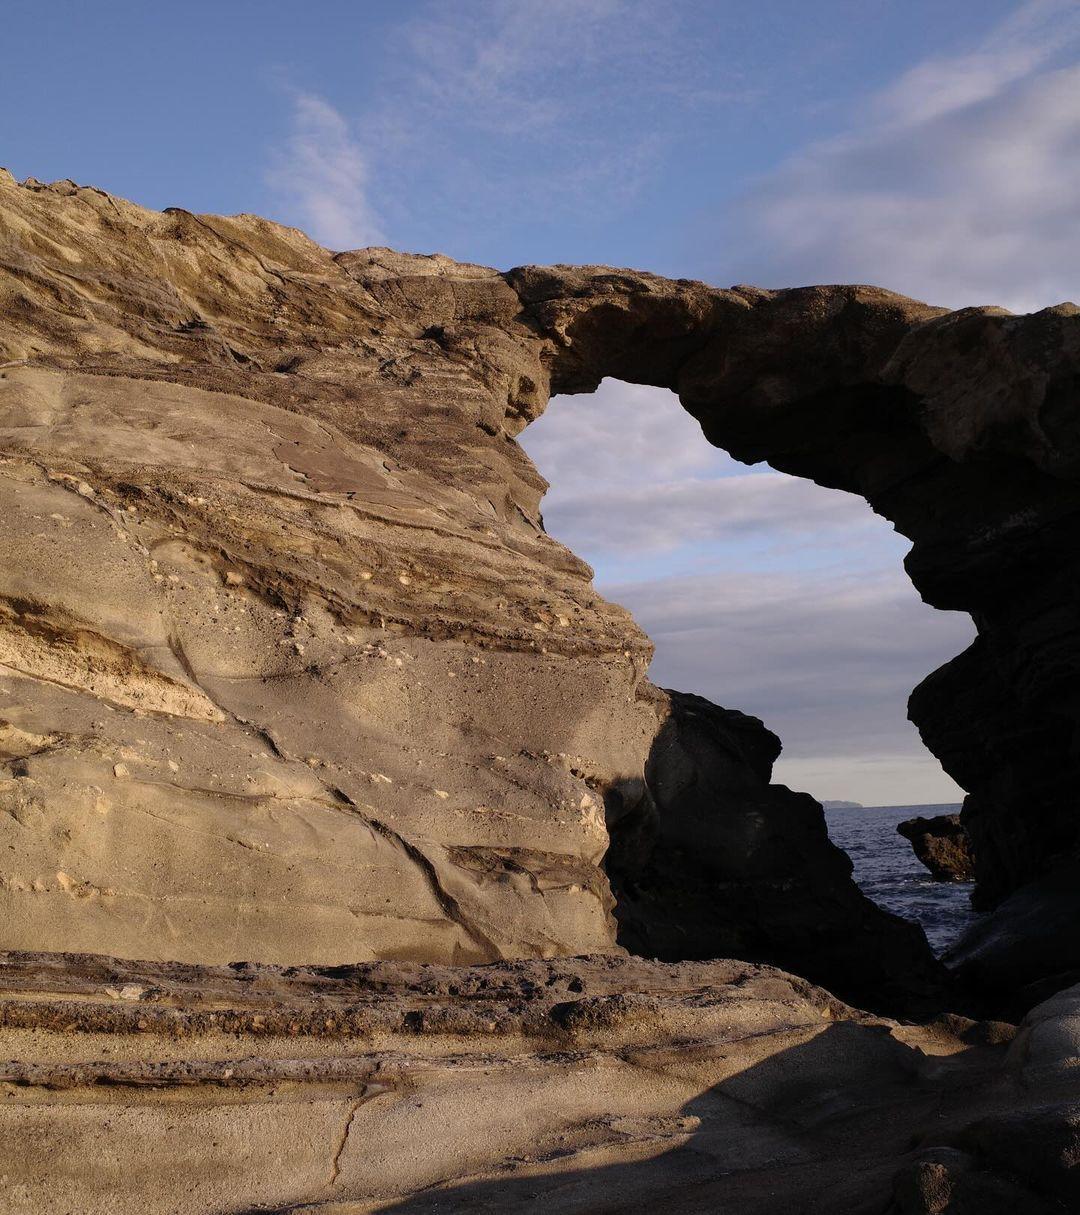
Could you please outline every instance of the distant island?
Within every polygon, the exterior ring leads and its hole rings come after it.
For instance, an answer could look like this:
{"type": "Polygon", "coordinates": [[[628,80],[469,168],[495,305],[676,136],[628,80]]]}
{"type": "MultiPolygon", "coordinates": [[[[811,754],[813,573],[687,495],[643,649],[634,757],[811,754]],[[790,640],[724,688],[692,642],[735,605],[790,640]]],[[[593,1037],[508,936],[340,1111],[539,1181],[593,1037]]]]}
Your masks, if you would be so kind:
{"type": "Polygon", "coordinates": [[[826,800],[821,803],[825,810],[844,809],[865,808],[862,804],[855,801],[843,800],[826,800]]]}

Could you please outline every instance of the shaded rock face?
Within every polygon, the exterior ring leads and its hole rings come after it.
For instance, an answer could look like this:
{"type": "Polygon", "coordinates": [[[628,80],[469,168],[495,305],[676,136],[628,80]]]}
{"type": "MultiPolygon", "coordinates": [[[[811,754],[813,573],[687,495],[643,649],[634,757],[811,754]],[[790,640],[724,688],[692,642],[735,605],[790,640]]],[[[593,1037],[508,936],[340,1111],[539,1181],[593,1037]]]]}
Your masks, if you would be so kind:
{"type": "Polygon", "coordinates": [[[863,1007],[922,1009],[942,1006],[942,974],[928,954],[922,929],[882,911],[853,884],[851,859],[829,841],[820,805],[808,795],[769,783],[781,743],[755,718],[716,706],[698,696],[668,691],[667,714],[650,750],[643,781],[627,782],[609,793],[608,823],[612,841],[606,864],[616,902],[619,942],[636,954],[668,960],[722,956],[757,959],[808,975],[863,1007]]]}
{"type": "Polygon", "coordinates": [[[828,840],[814,802],[768,785],[771,741],[731,715],[659,692],[644,678],[652,648],[626,612],[595,595],[588,567],[544,534],[538,509],[545,484],[513,439],[554,393],[591,391],[605,375],[675,389],[711,441],[737,455],[860,494],[915,542],[907,567],[929,603],[974,614],[979,641],[915,691],[910,710],[930,746],[964,787],[982,900],[988,905],[1076,851],[1075,545],[1080,450],[1072,415],[1080,325],[1071,305],[1020,318],[985,308],[950,314],[871,287],[726,290],[591,266],[495,270],[374,249],[332,255],[297,232],[254,218],[151,212],[69,182],[21,185],[0,177],[0,664],[3,944],[201,961],[333,962],[374,957],[461,963],[617,948],[605,859],[610,815],[624,939],[669,955],[727,950],[807,959],[800,969],[854,993],[891,952],[919,986],[932,960],[905,925],[868,908],[828,840]],[[689,839],[702,838],[686,905],[713,927],[678,925],[668,909],[689,839]]]}
{"type": "Polygon", "coordinates": [[[959,815],[941,815],[928,818],[920,816],[898,823],[896,831],[912,843],[915,855],[937,881],[970,881],[974,875],[974,862],[968,837],[959,815]]]}
{"type": "Polygon", "coordinates": [[[1080,982],[1080,934],[1076,931],[1080,918],[1080,863],[1065,863],[1010,896],[989,917],[976,921],[943,958],[983,999],[996,1000],[1008,1015],[1019,1016],[1028,1008],[1062,988],[1080,982]]]}
{"type": "Polygon", "coordinates": [[[551,385],[564,393],[592,389],[600,373],[672,388],[712,441],[745,461],[767,460],[780,470],[861,495],[914,544],[904,565],[924,600],[940,609],[968,611],[979,629],[974,645],[921,683],[909,700],[909,713],[929,748],[968,794],[961,815],[975,856],[976,906],[985,911],[1030,882],[1037,900],[1040,878],[1080,854],[1080,818],[1075,814],[1080,678],[1075,537],[1080,526],[1080,435],[1075,426],[1080,344],[1080,310],[1068,303],[1020,318],[990,307],[948,313],[868,287],[816,287],[769,293],[742,287],[728,292],[587,268],[527,269],[509,275],[554,344],[551,385]]]}

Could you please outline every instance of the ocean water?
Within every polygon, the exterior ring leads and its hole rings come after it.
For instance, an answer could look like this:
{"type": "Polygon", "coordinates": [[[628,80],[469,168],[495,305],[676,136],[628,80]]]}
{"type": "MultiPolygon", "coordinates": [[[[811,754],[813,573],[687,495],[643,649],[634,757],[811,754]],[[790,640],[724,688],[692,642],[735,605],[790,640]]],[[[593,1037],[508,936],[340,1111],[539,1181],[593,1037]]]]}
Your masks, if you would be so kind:
{"type": "Polygon", "coordinates": [[[910,843],[896,832],[896,824],[919,815],[926,817],[959,812],[959,805],[924,805],[825,809],[830,839],[849,854],[854,866],[854,879],[867,896],[889,911],[921,923],[935,953],[942,953],[976,917],[970,906],[971,883],[934,882],[915,856],[910,843]]]}

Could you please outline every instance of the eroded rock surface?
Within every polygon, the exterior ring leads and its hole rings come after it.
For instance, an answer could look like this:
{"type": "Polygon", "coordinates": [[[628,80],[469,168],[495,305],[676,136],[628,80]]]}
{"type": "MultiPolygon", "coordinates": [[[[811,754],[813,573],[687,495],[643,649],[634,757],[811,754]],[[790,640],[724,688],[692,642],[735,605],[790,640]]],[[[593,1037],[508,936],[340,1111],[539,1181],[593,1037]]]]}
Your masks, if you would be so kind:
{"type": "Polygon", "coordinates": [[[614,944],[610,893],[600,866],[607,844],[600,787],[641,765],[657,721],[652,703],[638,696],[651,646],[625,612],[595,595],[585,565],[545,536],[535,519],[544,484],[502,428],[533,355],[515,331],[518,298],[496,272],[381,252],[334,257],[299,234],[252,218],[226,220],[147,212],[89,189],[17,187],[8,179],[2,192],[0,372],[0,741],[4,762],[0,904],[4,944],[202,961],[333,962],[380,956],[458,962],[591,951],[614,944]],[[465,327],[460,351],[447,333],[455,316],[465,327]]]}
{"type": "MultiPolygon", "coordinates": [[[[0,1165],[9,1215],[81,1209],[105,1215],[188,1215],[259,1210],[358,1215],[373,1211],[738,1212],[742,1215],[886,1215],[908,1169],[962,1140],[973,1171],[999,1168],[996,1119],[1065,1104],[1076,1089],[1067,1072],[1031,1091],[1008,1050],[1013,1027],[951,1018],[913,1027],[855,1011],[817,987],[770,968],[734,962],[664,964],[614,957],[522,961],[467,968],[380,962],[333,968],[208,967],[122,962],[100,956],[4,955],[0,960],[0,1165]]],[[[1038,1191],[1069,1193],[1071,1171],[1055,1141],[1040,1146],[1038,1191]]],[[[1019,1192],[1032,1170],[1017,1162],[1019,1192]]]]}
{"type": "Polygon", "coordinates": [[[595,595],[588,567],[544,534],[538,507],[546,484],[513,440],[554,391],[590,391],[605,375],[674,388],[713,443],[864,497],[914,542],[908,570],[929,603],[974,614],[979,640],[915,691],[910,710],[931,747],[970,793],[964,808],[983,906],[1003,905],[951,959],[992,998],[1021,1010],[1075,979],[1045,929],[1047,899],[1075,938],[1067,876],[1077,857],[1076,543],[1080,450],[1075,411],[1080,322],[1071,304],[1022,318],[990,308],[949,313],[869,287],[723,290],[600,267],[490,269],[375,249],[336,254],[264,219],[151,212],[71,182],[19,184],[0,174],[0,946],[0,995],[0,1165],[6,1210],[188,1215],[248,1211],[717,1211],[770,1215],[945,1215],[1064,1211],[1077,1201],[1076,991],[1035,1008],[1006,1055],[1011,1027],[950,1016],[911,1026],[856,1010],[808,981],[753,962],[643,962],[622,947],[684,960],[727,952],[784,964],[869,1007],[911,1010],[951,1002],[921,934],[862,899],[811,798],[770,784],[778,743],[758,721],[647,682],[651,646],[625,611],[595,595]]]}
{"type": "Polygon", "coordinates": [[[974,861],[968,836],[958,814],[928,817],[920,816],[898,823],[896,831],[911,842],[917,858],[938,881],[970,881],[974,875],[974,861]]]}
{"type": "MultiPolygon", "coordinates": [[[[625,611],[596,596],[588,567],[543,533],[538,509],[545,484],[512,438],[544,406],[564,343],[548,288],[569,308],[581,282],[624,305],[642,293],[671,311],[677,346],[701,340],[685,324],[747,311],[755,298],[691,285],[566,270],[511,273],[377,250],[333,255],[296,232],[253,218],[150,212],[71,183],[18,185],[2,181],[0,379],[0,708],[4,765],[0,902],[4,944],[202,962],[338,963],[376,957],[459,963],[619,949],[604,861],[616,798],[662,766],[675,702],[644,678],[652,647],[625,611]]],[[[710,791],[707,760],[690,811],[661,795],[666,842],[715,822],[695,898],[704,906],[719,875],[738,897],[717,897],[701,925],[683,922],[684,950],[672,944],[664,883],[648,878],[657,923],[634,942],[668,957],[732,952],[788,965],[876,1008],[922,1003],[941,978],[920,934],[861,898],[811,799],[768,785],[775,740],[755,722],[732,752],[725,726],[694,753],[725,752],[726,789],[710,791]]],[[[652,843],[653,870],[671,873],[677,857],[652,843]]],[[[644,323],[666,343],[667,326],[648,314],[644,323]]]]}
{"type": "MultiPolygon", "coordinates": [[[[992,307],[949,313],[869,286],[726,290],[596,266],[494,270],[378,249],[332,254],[297,232],[254,218],[151,212],[72,182],[20,184],[0,180],[0,604],[0,713],[4,764],[0,904],[6,945],[202,961],[334,962],[374,956],[464,962],[616,949],[605,817],[635,803],[618,797],[664,767],[676,702],[644,678],[652,647],[625,612],[595,595],[586,566],[543,533],[538,509],[545,484],[513,439],[554,392],[588,391],[607,375],[674,388],[710,438],[736,455],[860,494],[915,542],[907,568],[929,603],[974,614],[977,643],[916,689],[910,711],[931,747],[970,794],[963,810],[985,907],[1077,854],[1075,548],[1080,450],[1074,412],[1080,321],[1071,304],[1016,318],[992,307]]],[[[747,952],[792,965],[850,995],[872,958],[879,992],[907,972],[921,988],[934,963],[905,926],[861,902],[809,801],[769,787],[759,738],[739,760],[728,720],[689,762],[733,794],[671,800],[626,875],[626,936],[671,942],[667,898],[687,833],[708,825],[705,877],[791,897],[718,899],[714,936],[693,924],[695,954],[745,941],[747,952]],[[746,797],[765,826],[751,839],[746,797]]]]}

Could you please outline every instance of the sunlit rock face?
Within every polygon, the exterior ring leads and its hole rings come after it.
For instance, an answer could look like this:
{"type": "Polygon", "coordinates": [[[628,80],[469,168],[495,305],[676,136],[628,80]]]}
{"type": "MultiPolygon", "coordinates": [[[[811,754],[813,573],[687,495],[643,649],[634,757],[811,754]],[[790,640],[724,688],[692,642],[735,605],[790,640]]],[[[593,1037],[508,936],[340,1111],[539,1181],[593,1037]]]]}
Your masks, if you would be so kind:
{"type": "Polygon", "coordinates": [[[627,957],[531,959],[469,967],[386,961],[334,967],[207,966],[122,961],[93,955],[0,954],[0,1155],[7,1215],[76,1210],[124,1215],[223,1215],[227,1213],[522,1212],[736,1212],[757,1215],[930,1214],[947,1208],[918,1201],[927,1167],[941,1168],[938,1186],[981,1215],[1074,1210],[1040,1201],[1040,1194],[1075,1195],[1076,993],[1038,1009],[1009,1051],[1014,1026],[948,1017],[923,1025],[901,1024],[848,1007],[820,988],[770,968],[737,961],[662,963],[627,957]]]}
{"type": "Polygon", "coordinates": [[[509,410],[532,407],[538,344],[516,333],[517,297],[496,272],[379,251],[334,257],[298,233],[251,218],[229,220],[147,212],[89,189],[2,186],[4,251],[0,399],[0,664],[3,945],[195,961],[333,962],[378,957],[462,963],[613,948],[612,898],[600,865],[607,846],[601,788],[623,772],[639,770],[656,722],[655,709],[637,696],[651,648],[625,612],[595,595],[586,566],[545,536],[535,519],[543,482],[502,428],[509,410]]]}
{"type": "Polygon", "coordinates": [[[588,567],[543,532],[538,506],[546,485],[513,439],[556,392],[590,391],[606,375],[675,389],[710,439],[738,456],[859,493],[915,542],[908,569],[928,602],[973,612],[979,641],[916,691],[911,710],[930,747],[971,794],[965,812],[986,905],[1075,852],[1075,545],[1077,442],[1072,412],[1080,327],[1070,306],[1018,319],[989,308],[950,314],[870,287],[721,290],[605,268],[490,269],[378,249],[336,254],[263,219],[152,212],[73,183],[22,184],[0,179],[0,567],[1,945],[187,961],[335,962],[379,958],[462,963],[619,950],[619,925],[604,862],[609,847],[653,875],[649,898],[632,906],[640,943],[666,931],[688,823],[702,832],[691,905],[703,907],[717,873],[756,883],[757,899],[727,901],[711,938],[696,921],[693,957],[732,949],[793,968],[865,1003],[929,999],[940,980],[924,942],[859,896],[811,801],[770,788],[767,731],[747,726],[733,751],[724,723],[695,724],[693,802],[653,791],[679,704],[645,679],[652,646],[626,612],[595,594],[588,567]],[[852,913],[821,917],[762,897],[797,870],[810,908],[838,902],[852,913]],[[620,839],[620,792],[637,787],[647,808],[620,839]],[[761,825],[748,837],[748,789],[761,825]],[[865,984],[867,959],[889,972],[865,984]]]}

